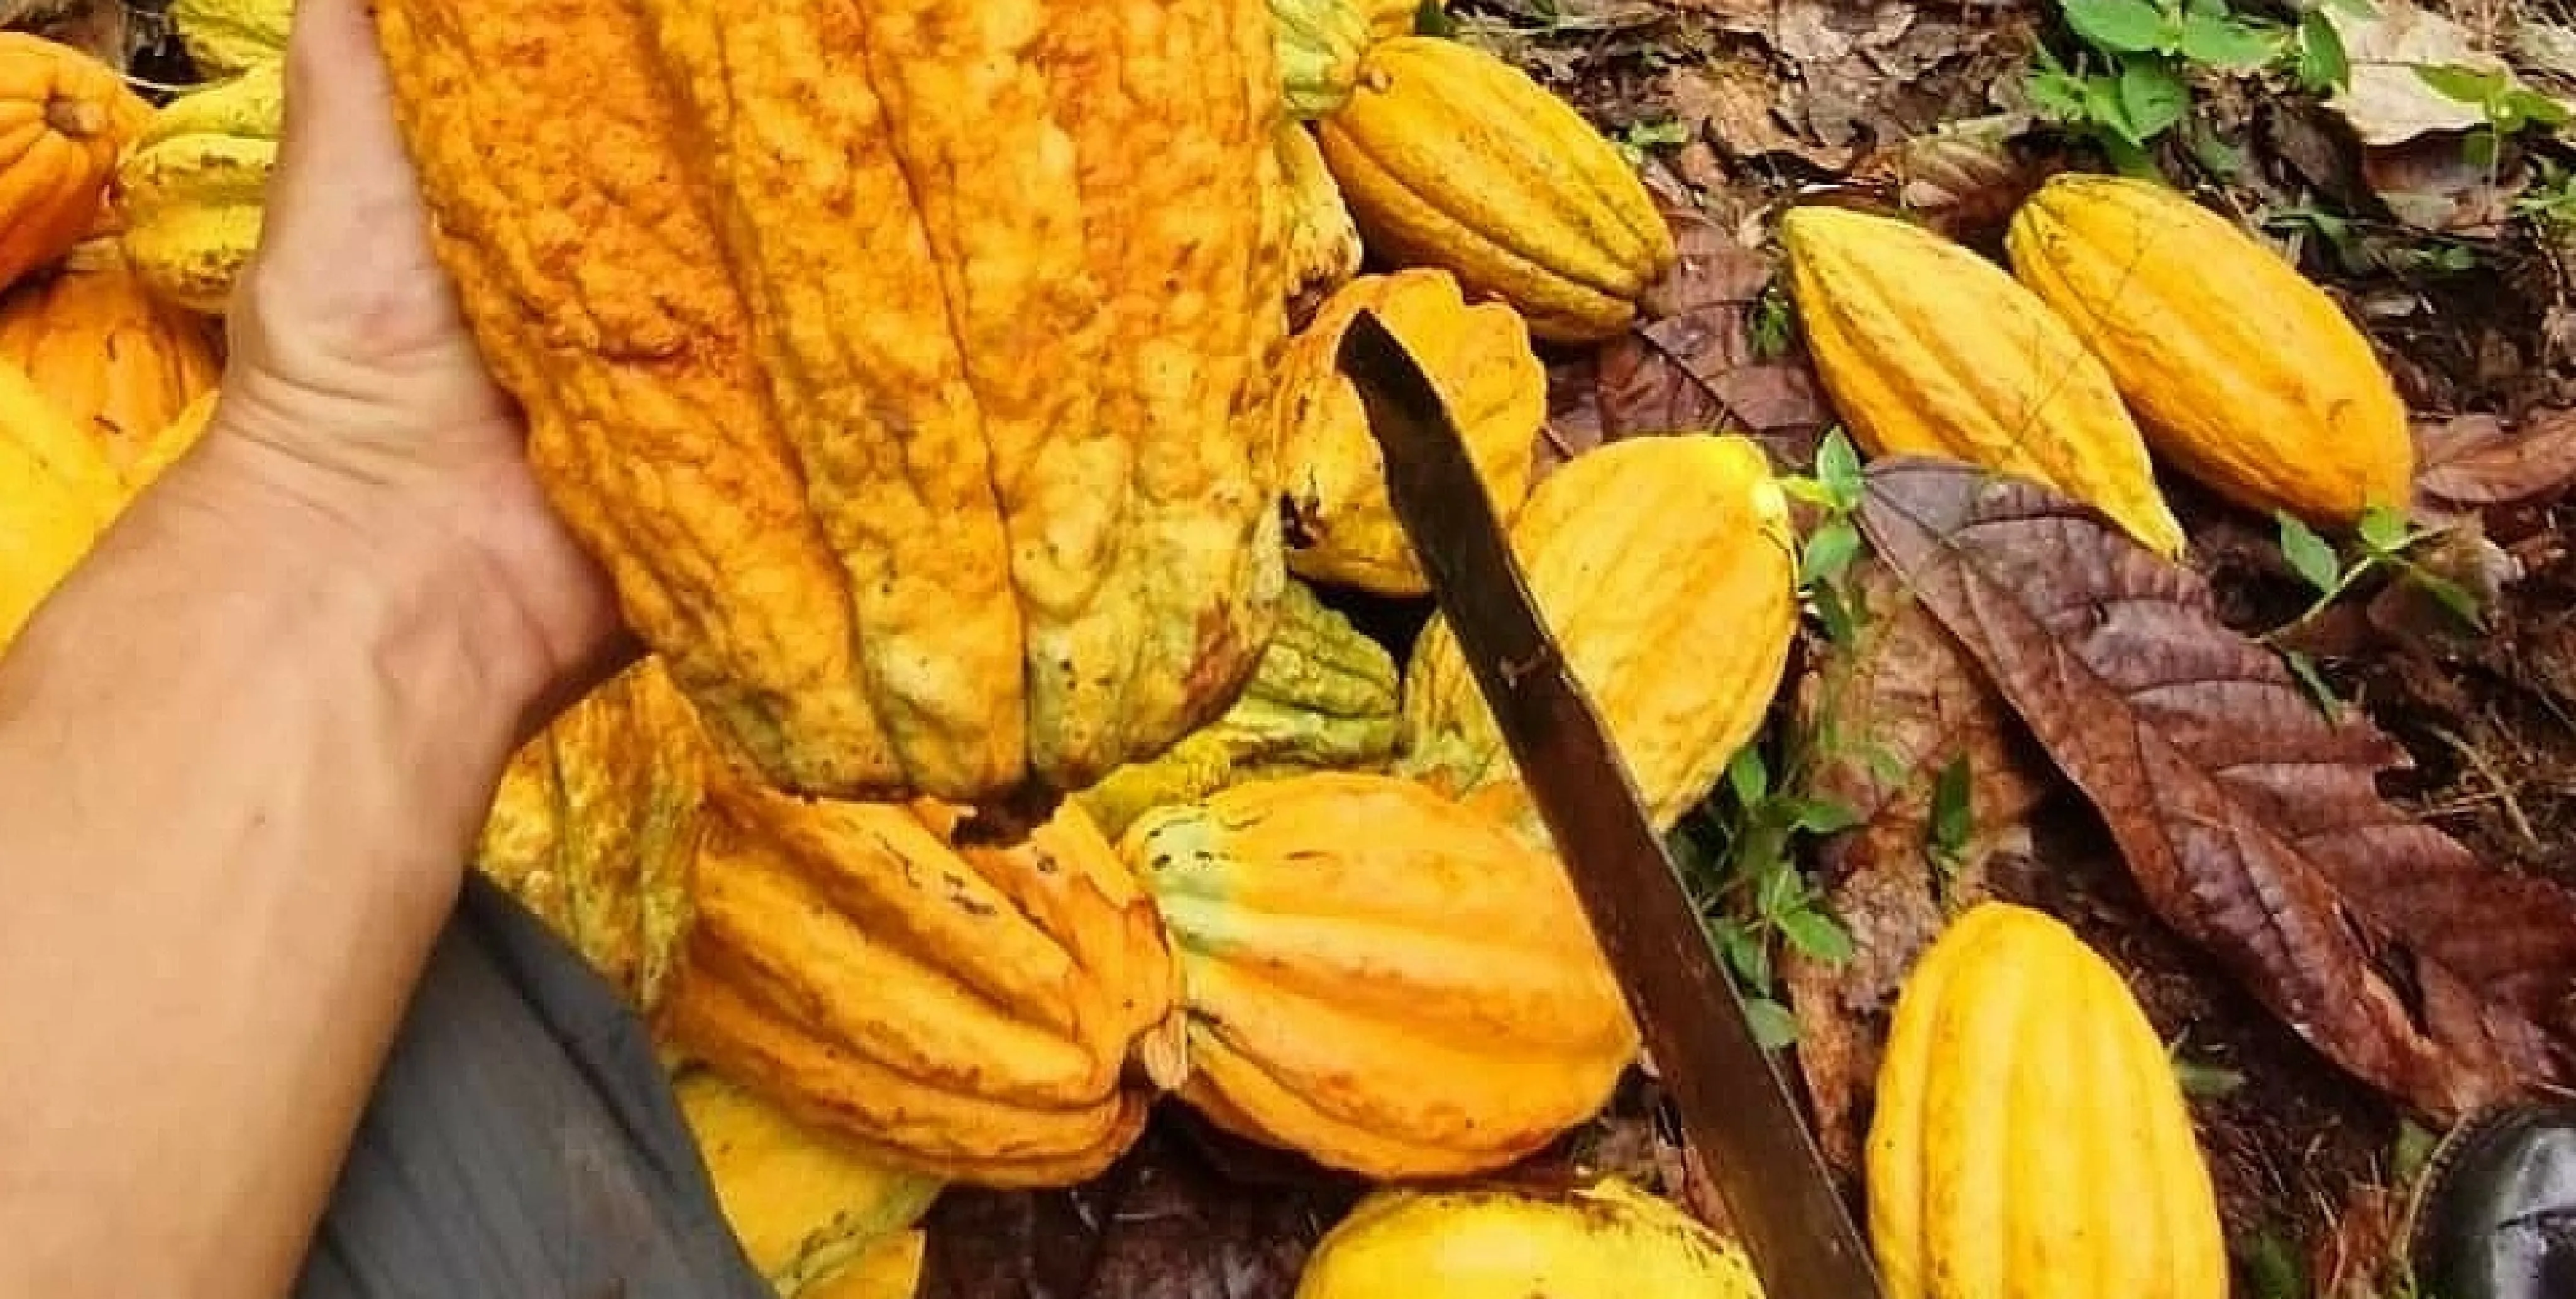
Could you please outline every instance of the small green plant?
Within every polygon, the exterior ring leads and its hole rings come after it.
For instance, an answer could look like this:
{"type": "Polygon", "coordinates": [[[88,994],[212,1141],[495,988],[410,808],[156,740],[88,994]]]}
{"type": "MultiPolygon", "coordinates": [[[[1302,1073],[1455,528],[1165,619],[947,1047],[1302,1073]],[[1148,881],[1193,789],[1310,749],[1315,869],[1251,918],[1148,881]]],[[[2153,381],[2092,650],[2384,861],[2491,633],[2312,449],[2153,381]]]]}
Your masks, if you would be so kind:
{"type": "Polygon", "coordinates": [[[1793,498],[1815,508],[1821,516],[1808,532],[1800,548],[1799,581],[1802,603],[1836,644],[1850,644],[1857,634],[1862,611],[1845,583],[1850,568],[1862,549],[1862,537],[1853,518],[1867,492],[1859,455],[1839,426],[1828,429],[1818,449],[1814,476],[1783,476],[1780,486],[1793,498]]]}
{"type": "MultiPolygon", "coordinates": [[[[2076,134],[2090,138],[2124,173],[2153,174],[2148,151],[2153,142],[2186,121],[2191,104],[2190,76],[2201,69],[2240,74],[2279,68],[2306,89],[2324,93],[2349,82],[2348,54],[2323,8],[2303,9],[2296,24],[2286,26],[2238,13],[2224,0],[2060,0],[2065,22],[2081,46],[2070,63],[2042,45],[2028,90],[2037,111],[2076,134]]],[[[2216,140],[2194,138],[2194,152],[2228,170],[2232,153],[2216,140]]],[[[2328,0],[2339,7],[2369,13],[2367,0],[2328,0]]]]}
{"type": "Polygon", "coordinates": [[[2309,526],[2286,513],[2276,514],[2281,552],[2291,569],[2318,594],[2295,619],[2263,635],[2322,708],[2331,714],[2341,709],[2341,702],[2307,654],[2279,645],[2279,641],[2325,612],[2368,575],[2385,570],[2427,594],[2472,628],[2483,630],[2483,616],[2474,596],[2455,582],[2420,565],[2406,552],[2436,530],[2412,528],[2401,510],[2374,506],[2357,520],[2351,553],[2343,553],[2309,526]]]}
{"type": "Polygon", "coordinates": [[[1783,943],[1808,957],[1830,963],[1846,962],[1855,953],[1851,938],[1797,864],[1795,850],[1801,838],[1831,835],[1856,827],[1860,817],[1846,805],[1805,795],[1793,782],[1776,783],[1758,744],[1749,744],[1734,756],[1720,793],[1675,829],[1677,853],[1691,869],[1704,923],[1742,987],[1757,1037],[1770,1049],[1796,1041],[1795,1019],[1776,998],[1775,944],[1783,943]]]}
{"type": "Polygon", "coordinates": [[[1748,314],[1746,326],[1753,355],[1758,359],[1769,360],[1784,356],[1788,349],[1794,332],[1794,319],[1790,297],[1776,278],[1764,286],[1748,314]]]}
{"type": "Polygon", "coordinates": [[[2523,86],[2506,70],[2473,68],[2459,65],[2417,65],[2414,72],[2426,85],[2446,97],[2476,107],[2484,121],[2482,128],[2469,132],[2463,144],[2470,164],[2489,170],[2491,179],[2500,157],[2502,141],[2530,127],[2556,128],[2569,122],[2569,108],[2554,99],[2523,86]]]}
{"type": "Polygon", "coordinates": [[[1968,753],[1962,751],[1947,763],[1934,781],[1924,849],[1945,894],[1966,864],[1966,856],[1974,835],[1973,772],[1968,753]]]}
{"type": "Polygon", "coordinates": [[[2513,202],[2513,211],[2547,231],[2564,232],[2576,228],[2576,172],[2549,158],[2534,159],[2532,180],[2513,202]]]}
{"type": "Polygon", "coordinates": [[[1688,143],[1693,135],[1690,125],[1678,119],[1634,122],[1618,133],[1613,143],[1632,167],[1641,167],[1646,164],[1648,154],[1655,149],[1677,147],[1688,143]]]}

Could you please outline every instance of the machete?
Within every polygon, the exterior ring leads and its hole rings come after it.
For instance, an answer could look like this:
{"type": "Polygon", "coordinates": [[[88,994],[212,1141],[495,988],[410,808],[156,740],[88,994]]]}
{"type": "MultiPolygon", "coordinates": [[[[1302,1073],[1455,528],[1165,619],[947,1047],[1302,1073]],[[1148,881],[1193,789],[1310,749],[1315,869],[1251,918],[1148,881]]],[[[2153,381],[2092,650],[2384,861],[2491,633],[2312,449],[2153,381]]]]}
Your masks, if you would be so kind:
{"type": "Polygon", "coordinates": [[[1883,1293],[1864,1242],[1833,1186],[1820,1150],[1782,1076],[1755,1036],[1739,991],[1728,975],[1620,756],[1541,618],[1459,432],[1427,377],[1373,313],[1363,308],[1349,324],[1338,352],[1338,367],[1354,382],[1381,453],[1391,502],[1568,872],[1682,1121],[1741,1236],[1768,1299],[1880,1299],[1883,1293]]]}

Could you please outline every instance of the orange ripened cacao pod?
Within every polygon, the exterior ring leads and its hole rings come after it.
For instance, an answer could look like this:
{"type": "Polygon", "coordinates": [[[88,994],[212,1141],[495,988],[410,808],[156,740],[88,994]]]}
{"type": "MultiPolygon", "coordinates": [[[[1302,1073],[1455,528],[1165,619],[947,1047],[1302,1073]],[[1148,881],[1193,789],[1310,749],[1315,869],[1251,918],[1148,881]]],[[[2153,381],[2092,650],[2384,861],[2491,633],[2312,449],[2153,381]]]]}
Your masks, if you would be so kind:
{"type": "Polygon", "coordinates": [[[0,357],[19,365],[75,424],[91,432],[121,471],[129,470],[193,401],[213,388],[222,371],[218,337],[207,320],[161,301],[135,276],[114,239],[92,239],[74,248],[54,272],[23,280],[0,301],[0,357]]]}
{"type": "Polygon", "coordinates": [[[1383,774],[1319,772],[1236,785],[1200,803],[1149,811],[1122,839],[1122,852],[1153,894],[1180,958],[1191,1067],[1180,1097],[1224,1129],[1378,1178],[1462,1175],[1503,1168],[1597,1112],[1638,1048],[1637,1031],[1561,864],[1494,821],[1413,781],[1383,774]]]}
{"type": "MultiPolygon", "coordinates": [[[[1616,743],[1659,828],[1667,829],[1712,789],[1734,754],[1757,731],[1780,684],[1799,619],[1794,552],[1787,505],[1760,446],[1743,437],[1683,434],[1618,441],[1577,457],[1539,483],[1510,529],[1510,539],[1539,610],[1616,743]]],[[[1406,675],[1404,709],[1410,747],[1397,768],[1462,794],[1491,788],[1496,812],[1533,834],[1541,832],[1501,733],[1445,618],[1435,615],[1415,643],[1406,675]]]]}
{"type": "Polygon", "coordinates": [[[1277,183],[1273,129],[1283,112],[1271,21],[1263,1],[1034,0],[984,22],[934,0],[384,0],[377,12],[397,107],[440,243],[486,357],[531,420],[531,460],[549,496],[614,578],[629,623],[668,663],[725,748],[776,786],[823,797],[939,800],[1023,812],[1161,750],[1226,709],[1259,658],[1283,583],[1269,391],[1285,335],[1284,221],[1252,196],[1277,183]]]}
{"type": "Polygon", "coordinates": [[[1393,264],[1443,266],[1473,292],[1503,298],[1522,311],[1534,336],[1551,341],[1595,341],[1616,333],[1636,318],[1638,302],[1678,257],[1670,231],[1644,186],[1614,146],[1569,105],[1508,62],[1477,47],[1438,37],[1404,36],[1379,41],[1363,60],[1358,87],[1340,110],[1316,124],[1323,154],[1370,248],[1393,264]]]}
{"type": "Polygon", "coordinates": [[[22,32],[0,32],[0,288],[10,287],[33,270],[56,261],[101,223],[107,212],[108,183],[121,150],[151,117],[151,105],[127,86],[114,69],[80,49],[22,32]]]}
{"type": "Polygon", "coordinates": [[[1068,1185],[1098,1174],[1132,1143],[1159,1088],[1179,1076],[1173,960],[1147,899],[1099,831],[1069,802],[1024,842],[1003,848],[965,843],[956,811],[942,805],[809,802],[735,778],[716,779],[693,879],[692,913],[675,988],[657,1013],[671,1046],[769,1098],[790,1116],[874,1158],[933,1176],[995,1186],[1068,1185]]]}
{"type": "Polygon", "coordinates": [[[2158,487],[2146,444],[2110,375],[2066,321],[2000,267],[1963,246],[1899,218],[1829,207],[1801,207],[1784,214],[1778,229],[1800,327],[1832,404],[1864,449],[1874,455],[1923,454],[1946,457],[2041,483],[2100,509],[2142,544],[2166,558],[2180,556],[2187,540],[2158,487]]]}
{"type": "Polygon", "coordinates": [[[2218,493],[2253,511],[2286,511],[2320,527],[2349,524],[2374,505],[2402,509],[2411,503],[2416,458],[2406,407],[2366,336],[2326,293],[2241,229],[2168,185],[2136,179],[2068,173],[2052,178],[2017,212],[2007,238],[2015,275],[2067,320],[2107,367],[2157,452],[2218,493]]]}
{"type": "Polygon", "coordinates": [[[1501,302],[1467,303],[1453,275],[1435,268],[1414,268],[1355,280],[1332,297],[1290,347],[1281,389],[1283,482],[1290,569],[1305,578],[1395,596],[1427,595],[1429,584],[1388,498],[1381,458],[1356,389],[1338,368],[1338,349],[1351,320],[1364,308],[1379,316],[1428,375],[1462,434],[1498,517],[1508,523],[1529,491],[1536,440],[1547,415],[1546,375],[1519,314],[1501,302]]]}
{"type": "Polygon", "coordinates": [[[2043,1299],[2225,1299],[2229,1269],[2212,1184],[2171,1059],[2119,973],[2055,918],[2017,905],[1988,901],[1959,916],[1906,975],[1881,1063],[1866,1161],[1869,1231],[1890,1299],[1984,1299],[2007,1294],[2043,1299]]]}

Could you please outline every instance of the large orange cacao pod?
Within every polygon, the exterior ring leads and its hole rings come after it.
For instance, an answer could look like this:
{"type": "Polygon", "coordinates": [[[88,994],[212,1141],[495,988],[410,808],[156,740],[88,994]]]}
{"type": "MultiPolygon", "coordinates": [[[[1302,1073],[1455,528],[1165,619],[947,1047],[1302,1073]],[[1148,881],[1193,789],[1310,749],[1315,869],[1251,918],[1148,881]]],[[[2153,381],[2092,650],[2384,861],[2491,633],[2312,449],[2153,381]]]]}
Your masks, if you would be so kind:
{"type": "MultiPolygon", "coordinates": [[[[1740,436],[1684,434],[1628,439],[1580,455],[1539,483],[1509,531],[1536,604],[1619,748],[1658,828],[1667,829],[1712,789],[1733,756],[1758,730],[1783,675],[1798,621],[1794,545],[1786,501],[1758,444],[1740,436]]],[[[1436,614],[1416,641],[1406,675],[1404,707],[1409,749],[1397,768],[1462,794],[1490,788],[1490,808],[1530,833],[1542,833],[1502,735],[1445,618],[1436,614]]]]}
{"type": "Polygon", "coordinates": [[[2187,542],[2157,485],[2146,443],[2109,373],[2065,320],[2001,267],[1951,240],[1902,219],[1839,208],[1794,207],[1778,225],[1800,329],[1834,408],[1866,451],[1874,455],[1933,454],[2035,481],[2099,508],[2140,543],[2166,557],[2180,556],[2187,542]]]}
{"type": "Polygon", "coordinates": [[[1989,901],[1963,913],[1918,960],[1902,985],[1878,1077],[1866,1162],[1869,1231],[1890,1299],[1986,1299],[2007,1294],[2043,1299],[2223,1299],[2229,1292],[2227,1259],[2210,1177],[2171,1060],[2120,974],[2059,921],[2026,907],[1989,901]]]}
{"type": "Polygon", "coordinates": [[[55,270],[23,280],[0,301],[0,357],[19,365],[74,423],[96,436],[120,470],[131,468],[192,401],[213,388],[222,371],[217,337],[207,320],[159,300],[132,271],[115,239],[100,238],[77,245],[55,270]]]}
{"type": "Polygon", "coordinates": [[[1148,899],[1088,817],[1069,802],[1024,841],[1005,847],[967,843],[957,811],[944,805],[809,802],[739,778],[718,777],[708,804],[678,982],[657,1016],[673,1048],[772,1098],[784,1112],[866,1154],[925,1174],[989,1185],[1064,1185],[1096,1175],[1133,1143],[1154,1097],[1181,1073],[1171,958],[1148,899]]]}
{"type": "Polygon", "coordinates": [[[1472,292],[1500,297],[1522,310],[1535,337],[1552,341],[1592,341],[1615,334],[1635,319],[1639,299],[1677,260],[1671,233],[1644,186],[1615,147],[1571,107],[1516,67],[1475,46],[1439,37],[1400,36],[1378,42],[1363,59],[1357,87],[1343,108],[1316,124],[1321,148],[1370,248],[1394,263],[1446,267],[1472,292]]]}
{"type": "Polygon", "coordinates": [[[1262,0],[1040,0],[992,12],[923,0],[856,5],[800,0],[385,0],[377,10],[398,113],[447,264],[493,371],[528,412],[534,470],[572,529],[609,569],[629,622],[706,715],[719,743],[778,787],[831,798],[914,798],[1023,811],[1162,749],[1226,708],[1259,657],[1283,578],[1268,390],[1285,334],[1284,221],[1255,195],[1277,182],[1272,130],[1282,114],[1270,16],[1262,0]],[[530,57],[533,39],[573,56],[530,57]]]}
{"type": "Polygon", "coordinates": [[[81,561],[126,502],[126,487],[100,445],[72,422],[15,366],[0,362],[0,648],[10,643],[30,614],[81,561]]]}
{"type": "Polygon", "coordinates": [[[2374,505],[2402,509],[2411,503],[2415,456],[2406,407],[2366,336],[2324,291],[2235,225],[2169,186],[2145,180],[2067,173],[2047,181],[2016,213],[2006,240],[2015,275],[2068,321],[2105,365],[2161,455],[2229,500],[2267,514],[2283,510],[2320,526],[2348,524],[2374,505]]]}
{"type": "Polygon", "coordinates": [[[115,70],[83,50],[21,31],[0,31],[0,288],[11,286],[31,271],[63,256],[107,216],[108,184],[121,151],[151,117],[152,106],[127,86],[115,70]]]}
{"type": "Polygon", "coordinates": [[[1394,596],[1424,596],[1430,585],[1388,497],[1381,457],[1356,388],[1338,367],[1338,350],[1349,324],[1363,308],[1377,315],[1425,370],[1461,433],[1499,519],[1510,521],[1529,491],[1536,441],[1547,414],[1546,373],[1520,316],[1505,303],[1465,301],[1455,277],[1435,267],[1360,277],[1335,294],[1289,348],[1281,390],[1283,485],[1290,569],[1302,577],[1394,596]]]}
{"type": "Polygon", "coordinates": [[[1345,1170],[1386,1178],[1461,1175],[1497,1169],[1529,1154],[1598,1111],[1638,1048],[1637,1031],[1561,863],[1488,818],[1417,783],[1385,774],[1321,772],[1235,785],[1198,804],[1155,809],[1130,828],[1121,848],[1153,893],[1180,957],[1191,1069],[1179,1097],[1223,1128],[1345,1170]]]}

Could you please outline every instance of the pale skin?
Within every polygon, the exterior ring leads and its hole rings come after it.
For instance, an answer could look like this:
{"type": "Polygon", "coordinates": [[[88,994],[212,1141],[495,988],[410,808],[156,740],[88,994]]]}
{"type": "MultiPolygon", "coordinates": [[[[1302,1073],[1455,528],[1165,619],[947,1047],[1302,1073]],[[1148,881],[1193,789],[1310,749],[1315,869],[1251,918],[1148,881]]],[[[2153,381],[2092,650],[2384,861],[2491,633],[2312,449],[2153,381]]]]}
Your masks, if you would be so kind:
{"type": "Polygon", "coordinates": [[[289,1290],[406,1001],[459,888],[467,854],[507,755],[554,705],[607,668],[624,642],[604,578],[549,512],[526,466],[523,428],[484,368],[428,243],[426,222],[394,122],[365,0],[301,0],[289,55],[287,128],[263,249],[237,292],[224,396],[204,441],[140,498],[0,658],[0,1294],[68,1299],[140,1295],[265,1299],[289,1290]]]}

